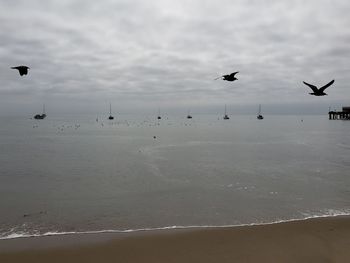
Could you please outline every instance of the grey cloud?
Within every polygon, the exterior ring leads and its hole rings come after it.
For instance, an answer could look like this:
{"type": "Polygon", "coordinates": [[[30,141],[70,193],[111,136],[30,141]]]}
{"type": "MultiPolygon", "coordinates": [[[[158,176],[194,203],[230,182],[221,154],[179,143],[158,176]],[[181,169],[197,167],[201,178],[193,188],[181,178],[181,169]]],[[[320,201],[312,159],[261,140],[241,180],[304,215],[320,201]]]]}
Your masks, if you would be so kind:
{"type": "Polygon", "coordinates": [[[350,52],[348,42],[350,35],[348,31],[350,5],[347,0],[276,1],[272,0],[260,1],[251,0],[191,1],[180,0],[126,1],[112,1],[52,0],[48,1],[30,0],[0,2],[1,43],[0,48],[0,77],[2,81],[0,88],[0,102],[11,99],[18,104],[24,96],[33,102],[45,100],[69,106],[73,98],[86,103],[87,109],[94,100],[98,103],[114,100],[119,101],[119,106],[127,108],[136,104],[146,107],[154,107],[154,103],[174,105],[178,102],[182,107],[183,102],[196,104],[199,97],[203,107],[226,103],[235,104],[258,104],[262,101],[273,104],[278,99],[279,103],[297,103],[309,100],[307,87],[302,86],[303,79],[319,84],[336,77],[336,82],[328,97],[322,100],[325,104],[334,103],[350,97],[350,92],[347,88],[350,52]],[[22,79],[8,68],[18,64],[27,64],[31,67],[30,74],[22,79]],[[232,83],[212,80],[216,77],[239,69],[239,81],[232,83]]]}

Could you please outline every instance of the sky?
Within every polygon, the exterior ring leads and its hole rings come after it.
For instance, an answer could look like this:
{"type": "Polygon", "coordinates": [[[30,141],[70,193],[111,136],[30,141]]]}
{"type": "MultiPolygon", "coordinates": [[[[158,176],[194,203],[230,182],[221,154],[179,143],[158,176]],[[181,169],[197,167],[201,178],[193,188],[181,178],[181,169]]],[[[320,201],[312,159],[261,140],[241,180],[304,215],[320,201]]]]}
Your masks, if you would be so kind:
{"type": "Polygon", "coordinates": [[[350,105],[350,0],[175,0],[102,0],[98,1],[80,0],[5,0],[0,2],[0,115],[21,114],[32,114],[40,110],[45,102],[48,113],[108,113],[110,101],[115,113],[139,113],[163,111],[187,112],[187,108],[195,112],[212,113],[219,111],[227,104],[229,112],[256,112],[259,104],[268,112],[316,113],[320,111],[327,111],[329,106],[339,108],[343,105],[350,105]],[[302,81],[321,86],[335,78],[335,84],[327,89],[328,96],[316,97],[309,95],[310,90],[302,81]],[[213,78],[239,70],[236,82],[221,81],[213,78]],[[25,65],[30,67],[29,75],[21,77],[10,66],[25,65]]]}

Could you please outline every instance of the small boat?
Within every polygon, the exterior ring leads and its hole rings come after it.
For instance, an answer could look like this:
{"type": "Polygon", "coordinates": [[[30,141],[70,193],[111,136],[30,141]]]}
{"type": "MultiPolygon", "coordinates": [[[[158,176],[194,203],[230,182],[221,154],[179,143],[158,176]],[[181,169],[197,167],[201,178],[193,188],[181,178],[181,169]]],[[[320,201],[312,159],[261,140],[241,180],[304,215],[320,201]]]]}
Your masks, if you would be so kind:
{"type": "Polygon", "coordinates": [[[259,104],[259,108],[258,112],[257,119],[261,120],[265,118],[261,115],[261,104],[259,104]]]}
{"type": "Polygon", "coordinates": [[[111,113],[111,102],[110,104],[110,114],[108,118],[109,120],[113,120],[114,118],[111,113]]]}
{"type": "Polygon", "coordinates": [[[187,120],[188,119],[192,119],[192,116],[190,114],[190,110],[188,110],[187,120]]]}
{"type": "Polygon", "coordinates": [[[160,120],[161,118],[160,113],[160,109],[158,109],[158,114],[157,119],[160,120]]]}
{"type": "Polygon", "coordinates": [[[43,113],[41,114],[36,114],[34,117],[34,119],[43,119],[47,116],[45,112],[45,104],[43,104],[43,113]]]}
{"type": "Polygon", "coordinates": [[[227,114],[226,105],[225,106],[225,111],[223,119],[225,120],[229,120],[230,119],[227,114]]]}

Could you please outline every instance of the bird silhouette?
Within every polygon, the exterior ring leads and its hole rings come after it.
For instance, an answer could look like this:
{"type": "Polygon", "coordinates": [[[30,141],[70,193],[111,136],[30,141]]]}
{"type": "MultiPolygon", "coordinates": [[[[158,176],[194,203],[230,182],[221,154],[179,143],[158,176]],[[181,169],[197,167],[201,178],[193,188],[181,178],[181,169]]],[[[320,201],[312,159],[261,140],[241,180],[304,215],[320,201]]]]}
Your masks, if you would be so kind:
{"type": "Polygon", "coordinates": [[[222,78],[222,80],[230,81],[234,81],[238,79],[234,76],[238,73],[240,72],[235,72],[227,75],[225,75],[221,76],[215,79],[216,80],[222,78]]]}
{"type": "Polygon", "coordinates": [[[311,84],[307,83],[303,81],[304,84],[310,87],[313,91],[313,93],[308,93],[311,95],[318,96],[322,96],[327,95],[329,94],[324,93],[325,89],[327,88],[333,84],[335,80],[330,81],[329,83],[318,89],[317,87],[311,84]]]}
{"type": "Polygon", "coordinates": [[[29,67],[25,66],[22,65],[22,66],[11,67],[11,69],[17,69],[19,72],[20,76],[27,75],[28,73],[28,71],[29,67]]]}

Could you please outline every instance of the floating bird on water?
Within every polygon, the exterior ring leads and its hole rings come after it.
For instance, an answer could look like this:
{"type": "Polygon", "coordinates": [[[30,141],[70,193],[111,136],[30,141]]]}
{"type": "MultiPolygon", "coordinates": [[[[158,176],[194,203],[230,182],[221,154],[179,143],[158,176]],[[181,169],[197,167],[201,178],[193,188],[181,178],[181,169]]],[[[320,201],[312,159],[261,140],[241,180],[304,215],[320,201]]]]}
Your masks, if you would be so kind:
{"type": "Polygon", "coordinates": [[[30,69],[29,67],[25,66],[22,65],[22,66],[11,67],[11,69],[16,69],[20,72],[19,73],[21,76],[29,74],[28,73],[28,69],[30,69]]]}
{"type": "Polygon", "coordinates": [[[329,82],[329,83],[318,89],[316,86],[310,84],[303,81],[304,84],[310,87],[313,91],[313,93],[308,93],[315,96],[323,96],[328,94],[324,93],[325,89],[332,85],[333,84],[335,80],[333,80],[329,82]]]}
{"type": "Polygon", "coordinates": [[[232,73],[228,75],[224,75],[217,78],[215,80],[222,78],[222,80],[230,81],[234,81],[238,79],[234,76],[238,73],[240,72],[235,72],[233,73],[232,73]]]}

